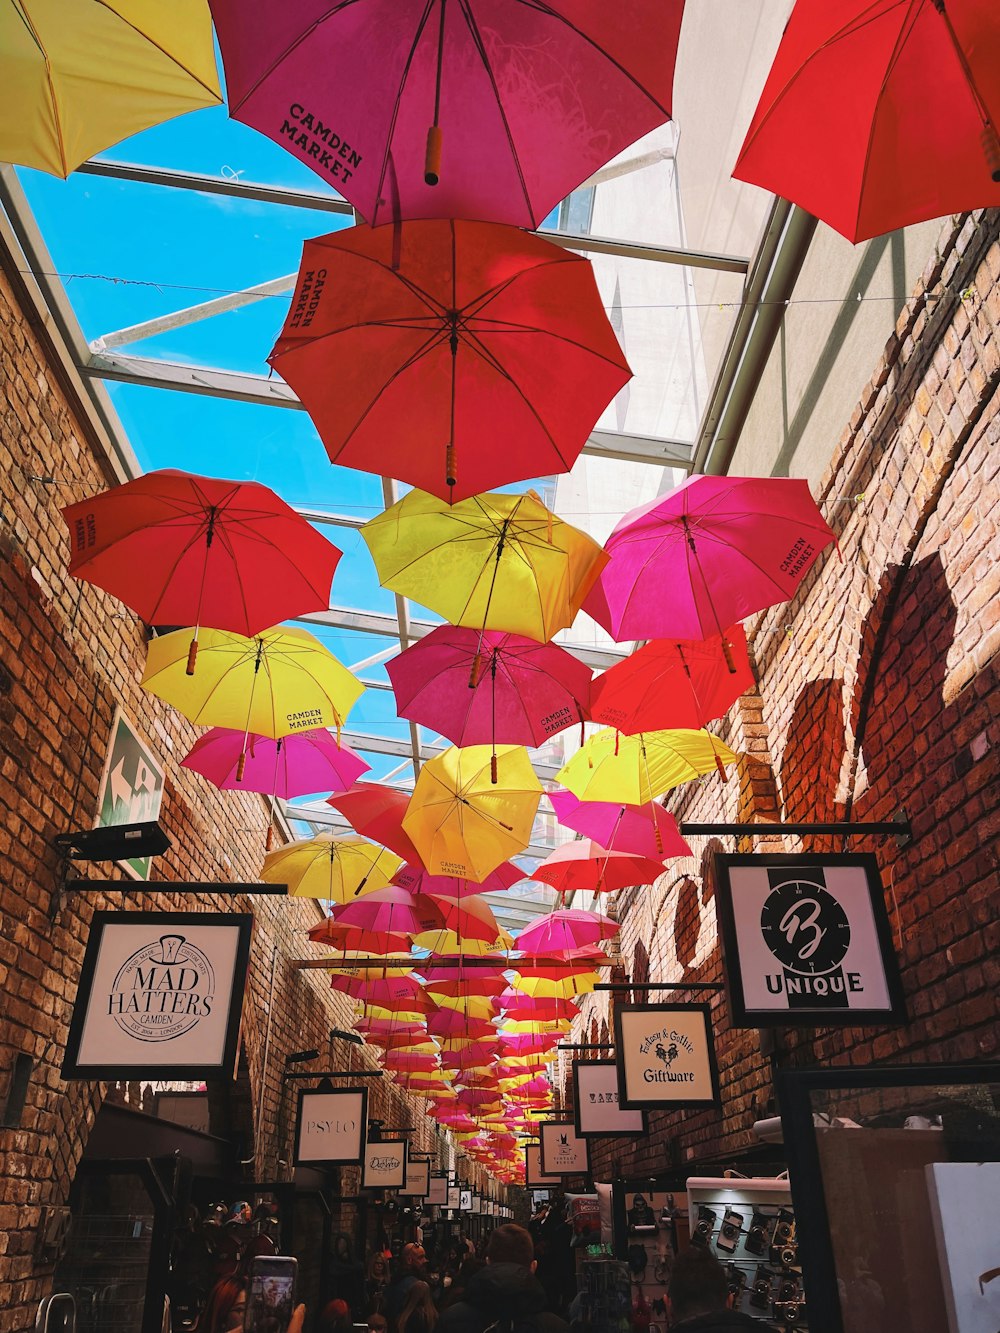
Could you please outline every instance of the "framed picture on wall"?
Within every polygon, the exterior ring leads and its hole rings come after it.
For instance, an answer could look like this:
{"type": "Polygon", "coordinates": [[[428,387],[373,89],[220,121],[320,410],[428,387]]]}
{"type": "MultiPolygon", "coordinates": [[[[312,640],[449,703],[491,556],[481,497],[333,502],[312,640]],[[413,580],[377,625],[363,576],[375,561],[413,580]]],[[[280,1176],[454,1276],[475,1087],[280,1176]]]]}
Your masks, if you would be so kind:
{"type": "Polygon", "coordinates": [[[407,1161],[404,1183],[400,1190],[401,1194],[425,1199],[430,1187],[430,1159],[410,1156],[407,1161]]]}
{"type": "Polygon", "coordinates": [[[362,1161],[367,1125],[368,1089],[364,1087],[347,1088],[330,1091],[303,1090],[299,1092],[296,1122],[294,1165],[315,1163],[336,1164],[357,1164],[362,1161]]]}
{"type": "Polygon", "coordinates": [[[653,1107],[690,1108],[715,1104],[720,1098],[709,1005],[641,1005],[617,1005],[615,1010],[616,1056],[620,1106],[627,1111],[653,1107]]]}
{"type": "Polygon", "coordinates": [[[869,854],[786,855],[715,854],[716,894],[732,1025],[737,1027],[898,1024],[906,1020],[905,1005],[877,858],[869,854]]]}
{"type": "Polygon", "coordinates": [[[558,1175],[545,1175],[542,1170],[540,1143],[528,1143],[525,1148],[526,1160],[526,1186],[540,1188],[561,1186],[562,1182],[562,1177],[558,1175]]]}
{"type": "Polygon", "coordinates": [[[588,1140],[578,1135],[574,1123],[567,1121],[547,1121],[540,1124],[541,1169],[545,1176],[587,1175],[590,1169],[589,1148],[588,1140]]]}
{"type": "Polygon", "coordinates": [[[428,1204],[444,1207],[448,1207],[448,1178],[446,1174],[431,1173],[426,1200],[428,1204]]]}
{"type": "Polygon", "coordinates": [[[579,1137],[633,1137],[647,1132],[648,1123],[646,1113],[641,1110],[623,1110],[620,1105],[616,1062],[611,1059],[573,1062],[575,1128],[579,1137]]]}
{"type": "Polygon", "coordinates": [[[400,1188],[404,1185],[406,1176],[407,1150],[407,1140],[380,1140],[366,1145],[363,1163],[362,1188],[400,1188]]]}

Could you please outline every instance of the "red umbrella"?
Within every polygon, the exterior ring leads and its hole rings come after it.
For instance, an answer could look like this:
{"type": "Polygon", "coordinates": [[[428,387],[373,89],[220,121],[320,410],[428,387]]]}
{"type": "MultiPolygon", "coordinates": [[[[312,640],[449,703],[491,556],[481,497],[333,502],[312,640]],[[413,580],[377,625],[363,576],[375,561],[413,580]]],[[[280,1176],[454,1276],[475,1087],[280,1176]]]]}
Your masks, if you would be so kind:
{"type": "Polygon", "coordinates": [[[674,816],[656,803],[639,806],[597,801],[582,801],[571,792],[559,790],[546,793],[559,823],[565,827],[592,838],[603,846],[659,860],[675,856],[693,856],[690,847],[681,836],[674,816]]]}
{"type": "Polygon", "coordinates": [[[683,0],[625,0],[614,6],[576,1],[464,0],[460,3],[292,0],[258,9],[250,23],[244,0],[210,0],[225,68],[230,115],[271,137],[340,192],[372,223],[417,216],[489,218],[535,228],[573,188],[638,138],[669,118],[683,0]]]}
{"type": "Polygon", "coordinates": [[[411,944],[411,935],[400,930],[375,932],[370,929],[338,922],[332,915],[308,930],[308,938],[314,943],[329,945],[342,952],[352,952],[367,955],[388,955],[409,951],[411,944]]]}
{"type": "MultiPolygon", "coordinates": [[[[583,606],[618,641],[661,638],[702,639],[761,609],[791,598],[821,550],[835,540],[835,535],[822,516],[804,480],[784,478],[747,478],[724,476],[692,476],[669,493],[631,511],[619,522],[605,546],[610,558],[583,606]]],[[[737,663],[726,659],[732,673],[737,663]]]]}
{"type": "Polygon", "coordinates": [[[562,1041],[562,1035],[558,1033],[526,1034],[520,1034],[501,1035],[501,1046],[508,1055],[525,1055],[548,1052],[562,1041]]]}
{"type": "Polygon", "coordinates": [[[403,1049],[393,1049],[385,1052],[381,1062],[384,1068],[401,1073],[417,1073],[440,1069],[439,1059],[436,1055],[409,1052],[403,1049]]]}
{"type": "Polygon", "coordinates": [[[714,635],[704,640],[653,640],[594,679],[591,719],[627,734],[668,729],[700,729],[723,715],[742,693],[756,684],[748,659],[745,631],[739,622],[722,635],[714,635]],[[731,661],[736,671],[728,669],[731,661]]]}
{"type": "Polygon", "coordinates": [[[370,1018],[365,1017],[356,1020],[353,1024],[354,1029],[372,1044],[380,1044],[384,1037],[405,1032],[409,1035],[426,1033],[427,1029],[426,1024],[413,1020],[394,1020],[370,1018]]]}
{"type": "Polygon", "coordinates": [[[537,747],[562,730],[588,718],[592,672],[582,661],[552,643],[543,644],[519,635],[443,625],[385,664],[396,698],[398,715],[432,728],[458,746],[504,743],[537,747]]]}
{"type": "MultiPolygon", "coordinates": [[[[507,983],[501,971],[475,965],[424,969],[425,988],[429,994],[449,996],[495,996],[504,991],[507,983]]],[[[508,960],[504,959],[498,961],[501,969],[509,966],[508,960]]]]}
{"type": "Polygon", "coordinates": [[[578,891],[613,892],[626,887],[653,883],[665,872],[662,860],[649,859],[629,852],[609,850],[588,839],[570,841],[556,849],[535,869],[534,878],[550,885],[562,893],[578,891]]]}
{"type": "Polygon", "coordinates": [[[512,862],[506,861],[489,873],[481,883],[447,876],[432,875],[421,867],[408,864],[400,867],[393,877],[392,882],[413,892],[419,891],[433,896],[459,899],[480,894],[505,892],[528,877],[512,862]]]}
{"type": "Polygon", "coordinates": [[[600,300],[591,263],[534,235],[493,224],[446,219],[375,228],[356,227],[307,241],[290,312],[269,361],[299,395],[335,464],[389,475],[451,503],[511,482],[570,470],[605,406],[632,376],[600,300]]]}
{"type": "Polygon", "coordinates": [[[530,996],[509,987],[497,997],[495,1003],[496,1008],[510,1018],[517,1019],[535,1019],[542,1021],[567,1017],[574,1018],[580,1012],[573,1001],[530,996]]]}
{"type": "Polygon", "coordinates": [[[194,671],[199,627],[204,626],[251,637],[287,618],[328,608],[332,578],[342,553],[268,488],[257,483],[220,480],[169,469],[152,472],[62,509],[71,538],[70,573],[100,586],[124,602],[150,624],[195,626],[187,673],[194,671]]]}
{"type": "MultiPolygon", "coordinates": [[[[578,948],[612,938],[618,933],[618,923],[599,913],[572,909],[554,910],[538,918],[517,936],[516,949],[527,955],[544,955],[551,958],[569,955],[578,948]]],[[[351,907],[359,907],[375,898],[378,894],[369,894],[351,907]]],[[[525,974],[518,964],[518,971],[525,974]]]]}
{"type": "Polygon", "coordinates": [[[402,819],[409,805],[410,794],[375,782],[356,782],[346,791],[329,796],[327,803],[344,815],[356,831],[394,851],[412,866],[420,866],[420,858],[411,840],[402,828],[402,819]]]}
{"type": "Polygon", "coordinates": [[[331,987],[363,1002],[388,1009],[397,1009],[410,1013],[417,1012],[432,1013],[434,1008],[420,983],[412,977],[392,977],[381,979],[352,978],[334,975],[331,980],[331,987]]]}
{"type": "Polygon", "coordinates": [[[498,936],[500,928],[489,905],[482,896],[470,895],[460,898],[434,896],[425,893],[416,896],[432,905],[440,915],[445,928],[451,930],[462,940],[494,941],[498,936]]]}
{"type": "Polygon", "coordinates": [[[1000,6],[989,0],[798,0],[789,20],[733,174],[791,199],[855,242],[931,218],[1000,205],[1000,6]]]}

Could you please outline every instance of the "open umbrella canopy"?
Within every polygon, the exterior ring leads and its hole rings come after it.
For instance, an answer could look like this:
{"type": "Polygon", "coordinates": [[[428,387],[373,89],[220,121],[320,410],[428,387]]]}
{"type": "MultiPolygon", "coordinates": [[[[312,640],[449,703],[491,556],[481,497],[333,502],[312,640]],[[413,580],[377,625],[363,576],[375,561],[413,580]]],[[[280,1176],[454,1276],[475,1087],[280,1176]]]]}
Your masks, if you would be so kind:
{"type": "Polygon", "coordinates": [[[560,1018],[574,1018],[579,1012],[576,1006],[569,1001],[528,996],[512,988],[507,988],[496,997],[495,1008],[515,1020],[525,1018],[541,1020],[560,1018]]]}
{"type": "Polygon", "coordinates": [[[1000,204],[1000,9],[989,0],[799,0],[790,16],[733,174],[794,201],[855,243],[925,220],[1000,204]]]}
{"type": "Polygon", "coordinates": [[[618,932],[618,923],[599,913],[570,909],[559,909],[541,916],[519,934],[516,941],[518,950],[527,955],[541,955],[557,958],[583,946],[591,945],[614,937],[618,932]]]}
{"type": "Polygon", "coordinates": [[[600,299],[591,262],[535,235],[488,223],[445,218],[376,228],[355,227],[306,241],[288,316],[269,361],[297,393],[312,418],[334,464],[387,475],[453,502],[520,480],[570,470],[604,408],[632,376],[600,299]]]}
{"type": "Polygon", "coordinates": [[[706,731],[673,730],[625,736],[607,728],[589,738],[585,744],[557,774],[557,780],[582,801],[620,802],[631,805],[648,803],[674,787],[736,762],[737,756],[722,740],[706,731]]]}
{"type": "Polygon", "coordinates": [[[222,101],[216,69],[210,15],[203,0],[173,0],[166,6],[134,0],[82,4],[77,0],[42,3],[17,0],[0,5],[0,159],[65,177],[88,158],[149,127],[194,109],[218,105],[222,101]]]}
{"type": "Polygon", "coordinates": [[[653,883],[665,872],[662,860],[650,859],[628,852],[608,850],[590,839],[571,841],[557,848],[534,870],[534,878],[555,888],[562,894],[576,891],[613,892],[626,887],[653,883]]]}
{"type": "Polygon", "coordinates": [[[333,975],[330,986],[366,1004],[374,1004],[388,1009],[396,1005],[409,1012],[434,1013],[434,1007],[419,981],[412,977],[370,978],[347,978],[333,975]]]}
{"type": "Polygon", "coordinates": [[[628,734],[669,729],[699,729],[723,715],[745,690],[753,688],[756,682],[747,656],[746,635],[741,623],[705,640],[653,640],[595,679],[592,694],[592,720],[628,734]]]}
{"type": "Polygon", "coordinates": [[[367,956],[389,956],[410,950],[412,936],[401,931],[378,933],[338,922],[332,915],[308,929],[307,935],[311,942],[326,945],[343,952],[353,952],[367,956]]]}
{"type": "Polygon", "coordinates": [[[835,539],[803,479],[692,476],[672,491],[628,512],[605,543],[610,558],[584,609],[617,640],[672,638],[696,640],[723,633],[723,628],[757,611],[791,598],[820,552],[835,539]]]}
{"type": "Polygon", "coordinates": [[[210,0],[224,62],[231,115],[270,136],[349,200],[371,224],[409,217],[473,217],[536,228],[560,200],[622,149],[669,118],[683,0],[628,0],[618,8],[553,0],[541,5],[518,0],[465,0],[460,4],[430,3],[426,0],[296,1],[262,8],[250,25],[240,0],[210,0]]]}
{"type": "Polygon", "coordinates": [[[371,766],[346,745],[339,744],[332,733],[322,728],[292,734],[278,739],[250,734],[244,751],[244,732],[225,728],[214,728],[199,738],[181,762],[183,766],[199,772],[221,790],[245,790],[264,793],[286,799],[348,787],[371,766]],[[236,776],[244,755],[242,777],[236,776]]]}
{"type": "Polygon", "coordinates": [[[442,927],[425,931],[415,937],[413,943],[417,948],[428,951],[433,957],[467,957],[471,958],[490,957],[499,952],[513,948],[513,938],[505,929],[500,928],[495,938],[489,941],[460,936],[448,928],[442,927]]]}
{"type": "Polygon", "coordinates": [[[410,839],[402,829],[402,820],[409,805],[411,793],[387,786],[381,783],[359,781],[343,792],[334,792],[328,799],[327,803],[344,815],[356,831],[364,836],[381,843],[395,852],[409,865],[419,865],[419,857],[410,839]]]}
{"type": "Polygon", "coordinates": [[[351,902],[360,896],[385,888],[399,863],[394,854],[374,844],[353,836],[318,835],[312,839],[292,842],[266,855],[260,877],[267,883],[287,883],[289,895],[345,903],[351,902]]]}
{"type": "Polygon", "coordinates": [[[424,978],[426,990],[431,994],[452,996],[475,995],[492,996],[502,994],[507,984],[501,970],[509,965],[506,959],[498,959],[497,969],[478,966],[432,967],[424,966],[422,974],[424,978]]]}
{"type": "Polygon", "coordinates": [[[657,803],[634,806],[616,802],[582,801],[571,792],[550,790],[546,794],[561,825],[593,839],[604,847],[662,861],[669,857],[694,855],[689,846],[681,836],[674,816],[657,803]]]}
{"type": "Polygon", "coordinates": [[[498,747],[494,754],[487,745],[451,749],[422,766],[403,826],[416,845],[421,861],[432,874],[453,876],[479,882],[500,865],[528,845],[542,789],[523,747],[498,747]]]}
{"type": "Polygon", "coordinates": [[[482,896],[470,895],[460,898],[425,894],[420,895],[434,903],[446,928],[452,931],[462,940],[475,940],[491,943],[497,940],[500,929],[489,904],[482,896]]]}
{"type": "Polygon", "coordinates": [[[446,1037],[456,1036],[474,1040],[481,1037],[486,1037],[492,1040],[496,1034],[496,1029],[490,1020],[470,1018],[457,1011],[439,1007],[428,1020],[428,1031],[435,1036],[446,1037]]]}
{"type": "Polygon", "coordinates": [[[527,877],[514,862],[504,862],[492,871],[480,882],[448,876],[433,875],[420,867],[408,864],[402,866],[394,877],[394,882],[412,892],[417,891],[440,897],[448,897],[460,900],[466,897],[480,894],[505,892],[527,877]]]}
{"type": "Polygon", "coordinates": [[[349,927],[379,937],[403,934],[411,937],[441,924],[441,917],[435,903],[422,895],[415,895],[393,884],[333,908],[331,913],[337,925],[349,927]]]}
{"type": "Polygon", "coordinates": [[[501,743],[539,746],[555,734],[588,718],[592,672],[582,661],[554,644],[541,644],[524,636],[493,631],[479,631],[441,625],[386,664],[400,715],[434,729],[458,746],[501,743]]]}
{"type": "Polygon", "coordinates": [[[381,584],[428,607],[453,625],[515,633],[544,643],[571,625],[609,556],[590,536],[553,515],[532,493],[479,495],[452,505],[416,489],[361,527],[361,534],[371,552],[381,584]]]}

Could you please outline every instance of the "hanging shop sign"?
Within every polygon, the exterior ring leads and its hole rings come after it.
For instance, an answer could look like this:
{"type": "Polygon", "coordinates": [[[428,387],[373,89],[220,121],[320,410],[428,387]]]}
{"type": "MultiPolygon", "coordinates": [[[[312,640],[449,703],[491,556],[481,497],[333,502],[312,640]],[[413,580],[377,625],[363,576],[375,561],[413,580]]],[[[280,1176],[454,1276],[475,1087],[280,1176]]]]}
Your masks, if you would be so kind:
{"type": "Polygon", "coordinates": [[[406,1178],[407,1154],[407,1142],[403,1140],[382,1140],[367,1143],[364,1151],[362,1181],[362,1188],[402,1188],[406,1178]]]}
{"type": "Polygon", "coordinates": [[[446,1207],[450,1210],[458,1210],[461,1205],[461,1192],[459,1186],[450,1186],[448,1190],[446,1207]]]}
{"type": "Polygon", "coordinates": [[[643,1110],[624,1110],[620,1107],[617,1068],[615,1060],[573,1061],[575,1129],[582,1138],[599,1137],[633,1136],[647,1132],[647,1117],[643,1110]]]}
{"type": "Polygon", "coordinates": [[[430,1190],[430,1158],[408,1157],[406,1167],[404,1182],[400,1190],[400,1194],[424,1199],[430,1190]]]}
{"type": "Polygon", "coordinates": [[[811,855],[715,855],[717,895],[732,1026],[751,1029],[771,1025],[891,1024],[906,1021],[905,1005],[877,861],[871,854],[811,855]]]}
{"type": "Polygon", "coordinates": [[[326,1091],[304,1090],[299,1092],[295,1138],[294,1165],[318,1163],[331,1164],[359,1164],[363,1157],[367,1124],[368,1088],[360,1087],[326,1091]]]}
{"type": "Polygon", "coordinates": [[[545,1176],[588,1175],[590,1168],[589,1153],[589,1141],[578,1134],[574,1124],[568,1121],[547,1121],[540,1125],[541,1170],[545,1176]]]}
{"type": "Polygon", "coordinates": [[[525,1148],[526,1176],[526,1186],[540,1188],[559,1186],[563,1183],[561,1177],[557,1175],[547,1175],[543,1172],[541,1160],[541,1149],[539,1143],[528,1143],[525,1148]]]}
{"type": "Polygon", "coordinates": [[[477,1193],[473,1192],[470,1202],[470,1213],[475,1214],[481,1214],[483,1210],[482,1199],[477,1193]]]}
{"type": "Polygon", "coordinates": [[[448,1207],[448,1181],[447,1174],[430,1174],[426,1203],[443,1207],[448,1207]]]}
{"type": "Polygon", "coordinates": [[[93,916],[62,1067],[62,1077],[103,1080],[193,1080],[216,1076],[232,1077],[235,1066],[253,919],[251,914],[98,912],[93,916]]]}
{"type": "MultiPolygon", "coordinates": [[[[134,725],[119,706],[114,713],[110,740],[100,783],[94,827],[103,827],[156,821],[159,816],[165,777],[164,769],[139,735],[134,725]]],[[[117,862],[132,878],[145,881],[149,879],[151,856],[117,862]]]]}
{"type": "Polygon", "coordinates": [[[615,1044],[620,1106],[624,1111],[666,1106],[678,1109],[711,1105],[719,1101],[719,1087],[708,1005],[686,1005],[618,1005],[615,1010],[615,1044]]]}

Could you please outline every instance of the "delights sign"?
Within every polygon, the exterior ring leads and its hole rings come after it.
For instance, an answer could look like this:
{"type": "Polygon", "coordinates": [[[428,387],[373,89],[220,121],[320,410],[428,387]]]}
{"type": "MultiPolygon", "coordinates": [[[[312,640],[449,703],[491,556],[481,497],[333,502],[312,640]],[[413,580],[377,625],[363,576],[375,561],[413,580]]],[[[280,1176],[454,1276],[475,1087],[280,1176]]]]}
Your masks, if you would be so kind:
{"type": "Polygon", "coordinates": [[[405,1185],[407,1160],[407,1144],[405,1140],[383,1140],[367,1143],[364,1153],[362,1183],[363,1188],[401,1188],[405,1185]]]}
{"type": "Polygon", "coordinates": [[[640,1110],[651,1106],[681,1108],[711,1105],[718,1101],[718,1081],[711,1034],[710,1012],[707,1005],[636,1005],[617,1007],[615,1012],[616,1056],[620,1109],[640,1110]]]}
{"type": "Polygon", "coordinates": [[[62,1076],[69,1078],[128,1079],[192,1079],[233,1072],[235,1061],[252,923],[250,914],[98,912],[94,914],[68,1038],[62,1076]]]}

